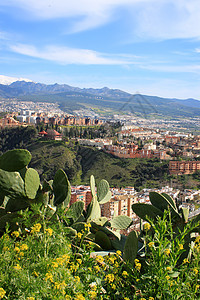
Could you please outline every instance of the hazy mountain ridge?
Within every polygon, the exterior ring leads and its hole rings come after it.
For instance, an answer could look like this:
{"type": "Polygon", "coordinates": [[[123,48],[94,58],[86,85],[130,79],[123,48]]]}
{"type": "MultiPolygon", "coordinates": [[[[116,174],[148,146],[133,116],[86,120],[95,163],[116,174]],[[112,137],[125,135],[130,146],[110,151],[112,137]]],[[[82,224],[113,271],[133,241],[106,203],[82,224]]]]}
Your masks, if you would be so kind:
{"type": "Polygon", "coordinates": [[[141,113],[146,115],[153,114],[165,115],[174,117],[175,116],[183,116],[187,117],[200,116],[200,101],[191,98],[183,100],[172,98],[164,98],[156,96],[140,95],[141,94],[132,95],[129,93],[116,89],[110,89],[106,87],[98,89],[73,87],[66,84],[53,84],[49,85],[40,83],[29,82],[20,80],[20,81],[13,82],[9,85],[0,84],[0,97],[8,99],[11,98],[17,98],[18,100],[56,102],[60,103],[61,108],[67,111],[69,108],[76,109],[76,106],[80,108],[86,105],[95,106],[106,109],[109,108],[116,111],[128,111],[134,113],[141,113]]]}

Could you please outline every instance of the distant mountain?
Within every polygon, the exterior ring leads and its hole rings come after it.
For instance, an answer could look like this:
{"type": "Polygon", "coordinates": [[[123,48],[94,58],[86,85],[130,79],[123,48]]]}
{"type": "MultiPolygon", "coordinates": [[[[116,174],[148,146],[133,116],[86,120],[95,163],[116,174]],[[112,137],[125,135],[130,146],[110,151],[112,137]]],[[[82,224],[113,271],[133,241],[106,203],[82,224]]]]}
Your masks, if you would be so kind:
{"type": "Polygon", "coordinates": [[[23,78],[10,77],[2,75],[0,75],[0,84],[7,85],[11,84],[13,82],[19,81],[32,82],[32,80],[23,78]]]}
{"type": "Polygon", "coordinates": [[[72,112],[77,109],[86,107],[97,108],[100,110],[111,110],[114,112],[132,112],[133,114],[145,116],[154,115],[172,117],[176,117],[180,116],[185,117],[189,117],[200,116],[200,101],[191,98],[185,100],[165,98],[154,96],[142,95],[138,94],[134,95],[117,89],[110,89],[106,87],[100,89],[72,87],[66,84],[58,84],[48,85],[40,83],[36,83],[29,81],[19,80],[7,85],[0,84],[0,97],[8,99],[13,98],[20,100],[27,101],[58,102],[62,110],[72,112]]]}

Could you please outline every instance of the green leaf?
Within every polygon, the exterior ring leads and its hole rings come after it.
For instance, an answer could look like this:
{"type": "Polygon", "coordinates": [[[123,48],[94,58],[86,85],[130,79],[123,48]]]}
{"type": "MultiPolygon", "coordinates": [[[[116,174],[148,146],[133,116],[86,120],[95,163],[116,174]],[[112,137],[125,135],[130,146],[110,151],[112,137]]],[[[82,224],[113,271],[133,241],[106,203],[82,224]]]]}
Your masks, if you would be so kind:
{"type": "Polygon", "coordinates": [[[93,199],[94,198],[96,197],[95,184],[95,179],[93,175],[91,175],[90,180],[90,186],[93,199]]]}
{"type": "Polygon", "coordinates": [[[124,260],[127,261],[133,265],[134,263],[135,258],[136,258],[138,250],[138,240],[137,233],[135,231],[131,231],[128,236],[125,243],[123,255],[124,260]]]}
{"type": "Polygon", "coordinates": [[[157,217],[161,216],[161,217],[163,216],[163,212],[154,206],[149,204],[141,203],[135,203],[137,204],[133,204],[132,207],[133,212],[142,219],[148,221],[148,219],[156,220],[157,218],[157,217]]]}
{"type": "Polygon", "coordinates": [[[78,220],[82,213],[84,208],[84,202],[82,201],[76,201],[78,202],[74,202],[67,211],[66,213],[66,217],[71,217],[74,221],[75,223],[78,220]]]}
{"type": "Polygon", "coordinates": [[[177,206],[176,208],[176,204],[172,197],[166,193],[161,193],[161,195],[162,195],[169,201],[176,211],[178,211],[177,206]]]}
{"type": "Polygon", "coordinates": [[[7,196],[8,195],[12,197],[13,198],[21,197],[25,197],[25,193],[24,182],[19,173],[17,172],[11,172],[5,171],[0,169],[0,189],[3,193],[3,194],[7,196]]]}
{"type": "Polygon", "coordinates": [[[39,174],[38,173],[35,169],[31,168],[28,168],[25,174],[25,188],[26,196],[30,199],[35,199],[37,192],[39,188],[40,182],[39,174]]]}
{"type": "Polygon", "coordinates": [[[132,219],[129,217],[125,215],[121,215],[114,217],[110,222],[112,228],[122,230],[128,228],[132,223],[132,219]]]}
{"type": "Polygon", "coordinates": [[[69,204],[71,192],[70,184],[68,180],[67,176],[63,170],[61,169],[59,169],[56,173],[53,182],[53,190],[55,197],[54,201],[54,205],[57,206],[63,202],[65,203],[65,207],[66,206],[69,204]]]}
{"type": "MultiPolygon", "coordinates": [[[[103,201],[104,199],[107,195],[110,190],[109,184],[106,180],[102,179],[99,183],[97,187],[97,199],[99,202],[102,201],[101,203],[103,204],[103,201]]],[[[109,198],[108,201],[110,200],[109,198]]]]}
{"type": "Polygon", "coordinates": [[[94,221],[92,220],[99,219],[101,216],[101,211],[100,206],[96,198],[93,198],[93,199],[89,205],[87,216],[87,222],[94,221]]]}
{"type": "Polygon", "coordinates": [[[162,195],[156,192],[150,192],[149,195],[150,200],[153,206],[164,212],[164,210],[166,210],[170,209],[172,216],[177,218],[180,219],[182,218],[180,216],[172,204],[162,195]]]}
{"type": "Polygon", "coordinates": [[[16,150],[11,150],[3,154],[0,158],[0,168],[4,170],[4,171],[13,172],[18,171],[22,169],[26,166],[28,165],[31,160],[31,154],[28,150],[24,149],[14,149],[16,150]]]}

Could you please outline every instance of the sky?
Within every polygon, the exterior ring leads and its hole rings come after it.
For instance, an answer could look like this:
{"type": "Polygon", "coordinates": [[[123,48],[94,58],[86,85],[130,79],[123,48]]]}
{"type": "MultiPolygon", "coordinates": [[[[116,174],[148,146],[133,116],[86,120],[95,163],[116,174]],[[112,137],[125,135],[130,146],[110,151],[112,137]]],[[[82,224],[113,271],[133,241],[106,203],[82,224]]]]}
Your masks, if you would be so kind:
{"type": "Polygon", "coordinates": [[[59,83],[84,88],[99,88],[106,87],[123,90],[133,94],[138,93],[157,96],[183,99],[190,98],[200,99],[200,0],[194,0],[47,0],[0,0],[0,75],[27,78],[34,81],[49,84],[59,83]]]}

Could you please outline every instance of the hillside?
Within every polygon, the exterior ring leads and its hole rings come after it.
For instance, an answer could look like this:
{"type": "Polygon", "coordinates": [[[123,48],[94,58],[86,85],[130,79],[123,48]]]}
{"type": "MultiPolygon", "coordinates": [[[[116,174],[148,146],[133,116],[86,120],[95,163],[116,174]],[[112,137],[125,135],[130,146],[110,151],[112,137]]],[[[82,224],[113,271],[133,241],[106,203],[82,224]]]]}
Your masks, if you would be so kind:
{"type": "Polygon", "coordinates": [[[142,95],[138,94],[134,95],[117,89],[110,89],[106,87],[100,89],[72,87],[66,84],[57,84],[48,85],[40,83],[21,81],[11,82],[11,85],[6,85],[0,84],[0,98],[9,99],[14,97],[19,100],[27,101],[58,102],[62,110],[71,113],[75,110],[89,107],[92,109],[96,108],[102,111],[109,111],[114,113],[118,112],[125,113],[130,112],[136,115],[147,117],[153,116],[174,117],[189,117],[200,116],[200,101],[193,99],[188,99],[184,100],[164,98],[155,96],[142,95]]]}

